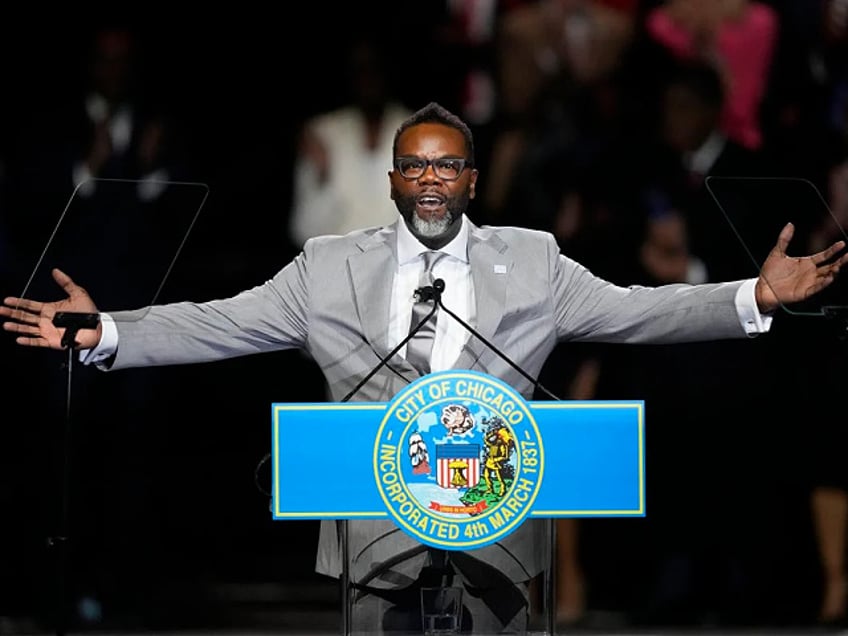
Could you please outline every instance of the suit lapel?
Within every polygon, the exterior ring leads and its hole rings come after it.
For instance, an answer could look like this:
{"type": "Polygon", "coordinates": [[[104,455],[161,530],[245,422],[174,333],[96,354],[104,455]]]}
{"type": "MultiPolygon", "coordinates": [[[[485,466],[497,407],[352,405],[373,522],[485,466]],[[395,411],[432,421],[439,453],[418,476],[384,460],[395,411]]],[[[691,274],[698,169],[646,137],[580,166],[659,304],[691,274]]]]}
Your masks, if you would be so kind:
{"type": "Polygon", "coordinates": [[[396,241],[396,230],[394,224],[363,240],[360,246],[363,251],[348,258],[348,265],[353,283],[353,290],[363,332],[366,339],[378,356],[383,357],[388,353],[386,338],[389,322],[393,279],[397,266],[396,241]]]}
{"type": "MultiPolygon", "coordinates": [[[[469,222],[469,239],[468,252],[476,301],[476,323],[475,330],[485,339],[491,341],[503,317],[507,285],[513,268],[513,261],[504,242],[490,230],[481,230],[469,222]]],[[[471,335],[456,363],[457,368],[473,368],[477,358],[489,348],[471,335]]]]}

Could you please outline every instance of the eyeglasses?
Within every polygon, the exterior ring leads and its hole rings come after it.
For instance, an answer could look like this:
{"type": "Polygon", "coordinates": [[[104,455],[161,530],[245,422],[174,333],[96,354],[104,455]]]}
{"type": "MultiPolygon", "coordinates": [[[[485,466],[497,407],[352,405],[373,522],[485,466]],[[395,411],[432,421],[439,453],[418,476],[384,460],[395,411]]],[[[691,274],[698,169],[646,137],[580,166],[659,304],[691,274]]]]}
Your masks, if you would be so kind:
{"type": "Polygon", "coordinates": [[[395,158],[394,166],[404,179],[419,179],[426,171],[428,166],[432,166],[437,177],[443,180],[450,181],[458,179],[465,168],[471,166],[471,162],[462,158],[452,157],[441,157],[433,159],[426,159],[414,156],[404,156],[395,158]]]}

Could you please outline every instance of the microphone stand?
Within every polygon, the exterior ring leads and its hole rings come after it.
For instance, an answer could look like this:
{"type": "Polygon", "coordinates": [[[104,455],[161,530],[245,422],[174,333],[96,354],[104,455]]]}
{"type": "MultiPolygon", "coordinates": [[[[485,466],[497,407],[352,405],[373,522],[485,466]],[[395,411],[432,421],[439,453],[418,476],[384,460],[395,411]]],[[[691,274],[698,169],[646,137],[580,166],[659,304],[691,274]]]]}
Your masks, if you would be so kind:
{"type": "Polygon", "coordinates": [[[68,585],[69,510],[71,473],[71,462],[72,418],[71,402],[74,360],[76,351],[76,336],[79,330],[96,328],[99,321],[99,314],[93,313],[57,312],[52,321],[54,326],[65,329],[61,342],[68,353],[64,427],[62,453],[62,467],[60,487],[59,520],[56,534],[47,538],[47,546],[56,552],[56,568],[57,580],[55,618],[57,636],[64,636],[66,632],[66,619],[65,615],[68,585]]]}

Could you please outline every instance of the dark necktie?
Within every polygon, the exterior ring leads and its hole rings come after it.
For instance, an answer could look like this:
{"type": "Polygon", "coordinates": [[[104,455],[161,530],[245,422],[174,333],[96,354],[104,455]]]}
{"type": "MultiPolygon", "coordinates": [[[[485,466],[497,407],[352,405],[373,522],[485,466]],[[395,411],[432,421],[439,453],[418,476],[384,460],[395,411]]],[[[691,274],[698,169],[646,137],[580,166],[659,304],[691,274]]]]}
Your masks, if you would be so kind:
{"type": "MultiPolygon", "coordinates": [[[[407,344],[407,361],[424,375],[430,371],[430,361],[435,335],[435,329],[438,312],[437,310],[428,321],[424,324],[407,344]]],[[[430,286],[433,280],[432,267],[443,254],[439,252],[428,251],[423,254],[424,266],[419,281],[419,287],[430,286]]],[[[410,332],[423,320],[432,308],[430,302],[422,301],[413,303],[412,316],[410,326],[410,332]]]]}

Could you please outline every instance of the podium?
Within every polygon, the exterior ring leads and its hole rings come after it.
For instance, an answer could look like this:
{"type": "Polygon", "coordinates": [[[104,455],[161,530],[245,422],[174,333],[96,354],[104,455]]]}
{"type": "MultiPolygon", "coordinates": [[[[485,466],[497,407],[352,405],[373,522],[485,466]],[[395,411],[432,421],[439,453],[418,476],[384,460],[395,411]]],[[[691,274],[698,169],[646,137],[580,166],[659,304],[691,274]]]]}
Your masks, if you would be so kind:
{"type": "MultiPolygon", "coordinates": [[[[272,515],[274,520],[322,519],[317,569],[339,578],[341,595],[341,634],[423,634],[415,608],[419,573],[440,559],[458,566],[451,587],[464,587],[469,603],[500,579],[523,591],[526,602],[513,618],[500,616],[520,634],[555,634],[555,519],[563,517],[639,517],[645,515],[644,402],[638,401],[526,401],[512,388],[492,376],[473,371],[455,370],[427,374],[398,393],[390,402],[280,403],[272,404],[272,515]],[[404,597],[412,615],[409,622],[393,627],[383,610],[404,597]],[[362,600],[370,595],[381,599],[377,611],[362,600]]],[[[501,602],[492,611],[506,611],[501,602]]]]}

